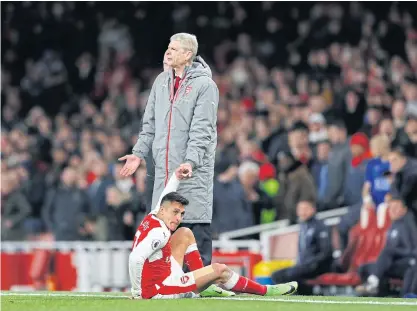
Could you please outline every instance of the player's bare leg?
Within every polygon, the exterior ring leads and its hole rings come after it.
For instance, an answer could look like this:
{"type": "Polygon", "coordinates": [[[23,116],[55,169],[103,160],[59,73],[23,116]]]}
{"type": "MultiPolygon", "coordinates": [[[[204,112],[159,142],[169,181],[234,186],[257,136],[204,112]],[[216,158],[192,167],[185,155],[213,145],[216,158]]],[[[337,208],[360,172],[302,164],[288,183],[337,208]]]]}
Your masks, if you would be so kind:
{"type": "MultiPolygon", "coordinates": [[[[193,232],[188,228],[183,227],[178,229],[177,229],[171,238],[171,254],[179,264],[182,268],[184,261],[190,271],[195,271],[199,269],[205,269],[199,252],[197,246],[195,238],[193,232]]],[[[225,290],[219,287],[214,284],[210,284],[206,287],[210,287],[205,291],[200,291],[200,295],[204,297],[225,297],[234,296],[235,293],[225,290]]]]}
{"type": "Polygon", "coordinates": [[[223,264],[214,263],[201,269],[194,271],[193,272],[198,291],[204,290],[212,284],[222,284],[227,289],[243,293],[247,293],[265,296],[273,296],[290,295],[296,292],[298,285],[297,281],[283,284],[269,285],[265,286],[257,283],[245,277],[239,275],[223,264]]]}

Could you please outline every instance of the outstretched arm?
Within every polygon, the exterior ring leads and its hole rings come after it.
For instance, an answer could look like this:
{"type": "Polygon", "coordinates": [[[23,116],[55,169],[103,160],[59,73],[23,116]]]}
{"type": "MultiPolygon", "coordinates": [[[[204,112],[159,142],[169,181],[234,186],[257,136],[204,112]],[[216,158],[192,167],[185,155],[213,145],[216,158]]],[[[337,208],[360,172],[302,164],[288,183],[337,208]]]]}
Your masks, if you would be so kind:
{"type": "Polygon", "coordinates": [[[158,203],[153,208],[151,212],[151,214],[157,214],[159,210],[161,203],[163,197],[168,193],[177,191],[178,188],[180,183],[180,180],[188,179],[190,177],[189,173],[185,167],[181,166],[175,170],[161,194],[159,198],[158,203]]]}

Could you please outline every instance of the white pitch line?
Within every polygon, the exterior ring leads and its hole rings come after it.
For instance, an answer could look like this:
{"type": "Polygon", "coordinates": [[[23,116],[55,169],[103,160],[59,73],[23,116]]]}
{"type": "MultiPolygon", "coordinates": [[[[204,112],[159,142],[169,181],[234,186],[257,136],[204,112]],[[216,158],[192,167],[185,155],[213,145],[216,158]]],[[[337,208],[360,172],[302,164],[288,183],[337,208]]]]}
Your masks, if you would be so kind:
{"type": "MultiPolygon", "coordinates": [[[[341,304],[364,305],[383,305],[406,306],[417,306],[417,302],[393,301],[385,301],[387,302],[382,301],[362,300],[364,301],[358,300],[323,300],[303,299],[299,299],[291,298],[287,299],[279,298],[262,298],[240,297],[228,297],[227,300],[253,301],[259,301],[278,302],[301,303],[326,304],[341,304]]],[[[202,299],[206,299],[219,300],[223,300],[226,298],[216,297],[202,299]]]]}
{"type": "MultiPolygon", "coordinates": [[[[290,298],[286,299],[282,298],[271,298],[233,297],[214,297],[212,298],[200,298],[198,299],[211,300],[225,300],[248,301],[258,301],[277,302],[300,303],[325,304],[368,305],[380,305],[403,306],[417,306],[417,302],[395,301],[389,301],[355,300],[326,300],[302,299],[290,298]]],[[[105,298],[126,299],[130,297],[128,296],[105,294],[96,294],[92,293],[90,294],[52,293],[21,293],[1,292],[0,296],[33,296],[56,297],[82,297],[105,298]]]]}

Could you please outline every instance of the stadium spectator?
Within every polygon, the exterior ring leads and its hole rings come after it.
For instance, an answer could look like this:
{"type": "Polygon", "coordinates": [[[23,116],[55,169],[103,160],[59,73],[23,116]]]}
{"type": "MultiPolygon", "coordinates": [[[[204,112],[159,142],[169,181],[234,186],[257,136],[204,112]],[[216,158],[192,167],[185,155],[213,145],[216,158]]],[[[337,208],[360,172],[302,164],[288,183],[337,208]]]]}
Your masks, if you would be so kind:
{"type": "Polygon", "coordinates": [[[344,203],[348,206],[352,206],[360,203],[361,199],[362,188],[365,181],[365,175],[366,167],[371,156],[369,145],[369,139],[362,133],[355,133],[350,140],[350,146],[352,157],[351,162],[347,169],[346,178],[344,182],[344,193],[343,195],[344,199],[344,203]]]}
{"type": "Polygon", "coordinates": [[[417,162],[415,159],[409,158],[404,154],[404,150],[399,148],[394,148],[391,152],[389,156],[390,167],[390,171],[394,174],[394,176],[391,188],[391,193],[395,196],[400,197],[404,200],[405,204],[409,209],[414,216],[417,223],[417,162]]]}
{"type": "MultiPolygon", "coordinates": [[[[286,282],[291,279],[301,283],[308,279],[314,278],[319,275],[329,271],[332,261],[332,251],[330,229],[321,221],[315,217],[316,211],[316,207],[314,201],[302,200],[297,205],[297,215],[299,220],[300,226],[297,261],[295,266],[277,271],[272,274],[272,278],[275,283],[286,282]]],[[[301,295],[304,288],[300,285],[301,295]]]]}
{"type": "Polygon", "coordinates": [[[19,188],[19,183],[18,178],[16,175],[16,169],[6,174],[2,173],[1,187],[2,203],[1,234],[1,239],[4,240],[18,241],[26,238],[26,234],[24,228],[24,222],[31,213],[31,206],[26,197],[19,188]]]}
{"type": "Polygon", "coordinates": [[[346,178],[351,160],[351,156],[349,148],[349,145],[346,128],[343,122],[339,121],[335,121],[329,124],[328,131],[329,139],[332,145],[332,148],[329,156],[328,171],[328,178],[331,182],[325,194],[321,204],[326,209],[330,209],[338,207],[343,202],[343,194],[346,178]]]}
{"type": "Polygon", "coordinates": [[[48,231],[52,233],[56,241],[75,241],[83,239],[84,231],[84,224],[87,218],[92,213],[90,203],[86,194],[86,193],[76,187],[77,177],[77,172],[72,168],[67,167],[63,171],[61,177],[61,182],[58,187],[50,189],[47,194],[45,200],[44,205],[42,209],[44,222],[48,231]]]}
{"type": "Polygon", "coordinates": [[[256,164],[247,162],[242,164],[240,168],[236,166],[225,163],[218,166],[218,174],[215,180],[214,185],[213,219],[212,224],[214,237],[221,233],[228,231],[245,228],[254,224],[253,207],[250,199],[256,199],[257,195],[254,189],[257,179],[259,168],[256,164]],[[231,214],[235,215],[234,221],[231,222],[227,216],[231,214]]]}
{"type": "Polygon", "coordinates": [[[96,159],[93,164],[92,171],[93,180],[88,189],[87,193],[92,203],[93,213],[97,215],[104,212],[106,199],[106,192],[109,187],[114,184],[114,180],[109,172],[107,163],[102,159],[96,159]]]}
{"type": "Polygon", "coordinates": [[[359,272],[364,284],[357,287],[356,290],[360,295],[377,295],[383,286],[383,281],[388,277],[403,278],[407,270],[415,261],[415,252],[417,248],[417,240],[413,237],[417,236],[417,226],[409,212],[401,197],[397,196],[393,196],[389,202],[389,213],[392,223],[390,228],[387,233],[387,239],[386,244],[375,263],[366,264],[360,267],[359,272]]]}
{"type": "Polygon", "coordinates": [[[295,159],[291,153],[280,152],[278,156],[279,158],[279,167],[280,173],[278,178],[280,186],[278,197],[278,219],[289,219],[291,223],[295,223],[297,218],[296,213],[296,209],[298,202],[306,200],[316,202],[316,190],[313,178],[305,165],[300,161],[295,159]]]}
{"type": "Polygon", "coordinates": [[[405,133],[407,136],[407,142],[405,145],[405,149],[408,155],[415,158],[417,157],[417,116],[410,116],[407,121],[404,129],[405,133]]]}
{"type": "Polygon", "coordinates": [[[385,174],[389,171],[389,165],[388,158],[390,151],[390,144],[389,140],[386,136],[376,135],[371,140],[370,144],[373,157],[366,165],[365,182],[362,193],[363,197],[363,203],[372,205],[376,208],[385,201],[385,197],[390,189],[390,182],[385,174]]]}
{"type": "Polygon", "coordinates": [[[309,118],[309,142],[314,145],[318,143],[320,141],[322,141],[328,138],[326,125],[326,121],[322,114],[316,113],[317,114],[312,114],[309,118]]]}
{"type": "Polygon", "coordinates": [[[317,206],[318,210],[324,209],[321,203],[327,190],[329,186],[328,171],[328,166],[329,156],[331,148],[329,140],[317,141],[316,153],[317,153],[316,159],[312,167],[312,175],[314,179],[315,183],[317,187],[317,197],[318,201],[317,206]]]}

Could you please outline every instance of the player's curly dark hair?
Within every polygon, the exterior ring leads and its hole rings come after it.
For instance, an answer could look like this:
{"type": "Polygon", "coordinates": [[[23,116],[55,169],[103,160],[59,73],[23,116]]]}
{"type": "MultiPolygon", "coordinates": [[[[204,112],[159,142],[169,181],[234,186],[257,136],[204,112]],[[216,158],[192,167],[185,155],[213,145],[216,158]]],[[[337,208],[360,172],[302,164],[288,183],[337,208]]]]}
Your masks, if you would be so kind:
{"type": "Polygon", "coordinates": [[[165,202],[177,202],[184,206],[187,206],[189,203],[188,199],[176,192],[170,192],[163,197],[161,201],[161,205],[165,202]]]}

